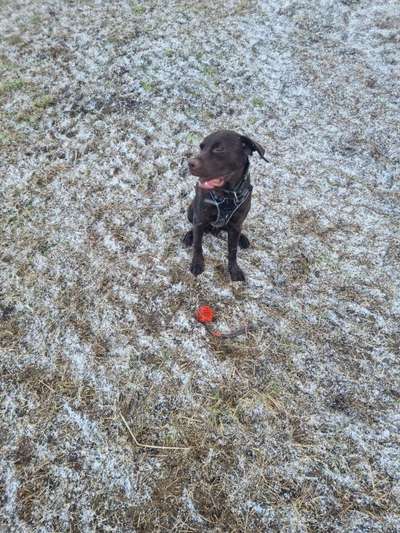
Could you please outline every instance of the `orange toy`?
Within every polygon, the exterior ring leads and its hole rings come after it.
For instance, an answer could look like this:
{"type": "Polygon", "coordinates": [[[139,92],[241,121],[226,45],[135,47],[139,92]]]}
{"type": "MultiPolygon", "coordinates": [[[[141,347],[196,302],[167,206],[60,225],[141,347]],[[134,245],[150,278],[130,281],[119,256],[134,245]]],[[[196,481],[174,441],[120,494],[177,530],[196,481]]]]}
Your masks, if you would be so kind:
{"type": "Polygon", "coordinates": [[[213,321],[214,316],[214,312],[212,308],[206,305],[198,308],[195,313],[195,318],[200,322],[204,324],[208,323],[213,321]]]}

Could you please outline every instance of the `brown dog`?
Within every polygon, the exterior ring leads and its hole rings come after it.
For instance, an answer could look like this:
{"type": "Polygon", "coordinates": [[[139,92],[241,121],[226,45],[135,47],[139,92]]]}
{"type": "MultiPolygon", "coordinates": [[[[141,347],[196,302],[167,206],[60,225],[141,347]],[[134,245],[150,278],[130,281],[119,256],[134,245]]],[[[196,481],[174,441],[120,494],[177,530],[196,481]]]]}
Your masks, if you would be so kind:
{"type": "Polygon", "coordinates": [[[200,145],[200,152],[196,157],[189,160],[189,167],[191,174],[199,178],[196,188],[195,197],[188,209],[188,219],[193,225],[193,229],[187,232],[182,241],[187,246],[193,245],[193,257],[190,270],[196,276],[204,272],[204,260],[202,248],[202,240],[204,232],[216,235],[222,230],[228,231],[228,267],[232,281],[244,281],[245,277],[237,262],[237,247],[246,248],[251,244],[245,235],[241,234],[242,225],[250,209],[252,187],[250,183],[249,168],[249,156],[256,150],[263,159],[265,151],[262,146],[248,137],[229,130],[222,130],[213,133],[205,138],[200,145]]]}

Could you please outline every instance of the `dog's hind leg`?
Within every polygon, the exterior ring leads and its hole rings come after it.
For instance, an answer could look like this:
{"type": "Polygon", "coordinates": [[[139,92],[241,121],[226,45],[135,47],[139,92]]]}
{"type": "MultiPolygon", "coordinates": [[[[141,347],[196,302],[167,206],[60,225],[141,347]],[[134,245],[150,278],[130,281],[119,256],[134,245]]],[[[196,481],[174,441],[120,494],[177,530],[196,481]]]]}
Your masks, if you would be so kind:
{"type": "MultiPolygon", "coordinates": [[[[192,246],[193,242],[193,230],[189,230],[183,237],[182,240],[182,244],[183,242],[184,246],[188,247],[192,246]]],[[[188,207],[187,212],[187,216],[190,223],[193,224],[193,201],[188,207]]]]}
{"type": "Polygon", "coordinates": [[[242,233],[241,232],[238,243],[240,248],[245,249],[250,247],[250,242],[246,235],[245,235],[242,233]]]}
{"type": "Polygon", "coordinates": [[[184,246],[188,247],[192,246],[193,242],[193,230],[189,230],[184,236],[182,239],[182,244],[183,242],[184,246]]]}
{"type": "Polygon", "coordinates": [[[188,207],[187,211],[187,215],[189,222],[193,224],[193,201],[188,207]]]}
{"type": "Polygon", "coordinates": [[[205,231],[216,237],[218,237],[221,231],[221,229],[220,228],[216,228],[211,225],[209,225],[208,229],[205,231]]]}

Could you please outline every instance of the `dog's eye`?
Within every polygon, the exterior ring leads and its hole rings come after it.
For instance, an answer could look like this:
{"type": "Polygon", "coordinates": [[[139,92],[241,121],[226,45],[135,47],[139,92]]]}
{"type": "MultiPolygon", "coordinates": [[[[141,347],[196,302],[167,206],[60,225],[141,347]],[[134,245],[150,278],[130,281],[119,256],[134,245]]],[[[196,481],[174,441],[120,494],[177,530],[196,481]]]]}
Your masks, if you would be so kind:
{"type": "Polygon", "coordinates": [[[224,148],[221,146],[217,146],[219,147],[214,147],[212,151],[216,153],[219,153],[224,152],[224,148]]]}

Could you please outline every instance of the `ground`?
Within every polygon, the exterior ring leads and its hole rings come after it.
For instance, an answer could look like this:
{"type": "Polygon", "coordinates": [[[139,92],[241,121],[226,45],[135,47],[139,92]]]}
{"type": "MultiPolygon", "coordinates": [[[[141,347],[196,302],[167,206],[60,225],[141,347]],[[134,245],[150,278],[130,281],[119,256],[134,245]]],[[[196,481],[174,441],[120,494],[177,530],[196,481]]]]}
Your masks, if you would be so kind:
{"type": "Polygon", "coordinates": [[[0,240],[0,345],[1,349],[0,488],[0,530],[9,532],[113,531],[246,532],[391,532],[400,531],[400,417],[399,413],[400,123],[400,17],[397,0],[202,1],[0,0],[0,240]],[[195,185],[185,163],[204,135],[224,127],[248,134],[264,146],[269,163],[252,156],[253,206],[244,227],[252,246],[239,252],[239,263],[248,277],[245,283],[232,283],[227,273],[226,240],[205,237],[206,271],[196,279],[189,273],[190,253],[179,241],[189,227],[184,214],[195,185]],[[232,339],[213,339],[192,315],[200,303],[213,306],[221,331],[255,323],[257,331],[232,339]]]}

